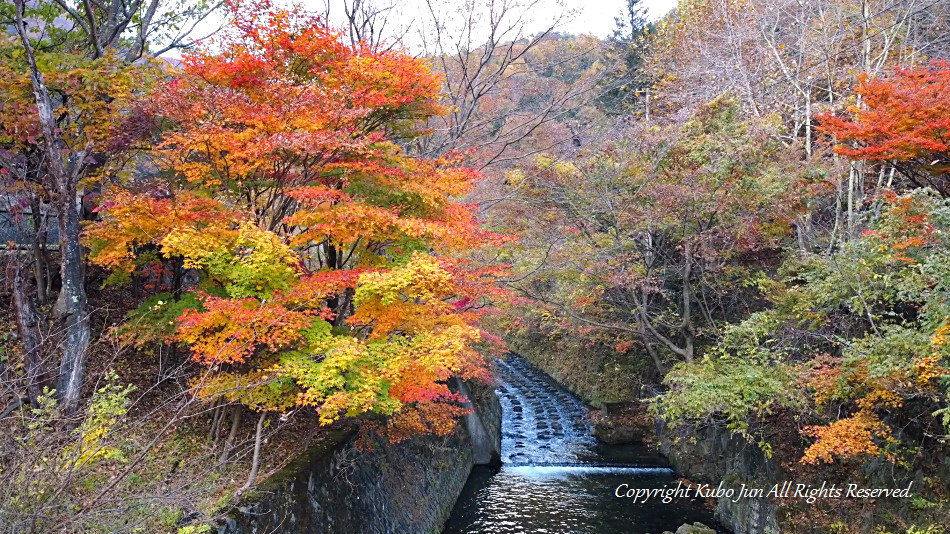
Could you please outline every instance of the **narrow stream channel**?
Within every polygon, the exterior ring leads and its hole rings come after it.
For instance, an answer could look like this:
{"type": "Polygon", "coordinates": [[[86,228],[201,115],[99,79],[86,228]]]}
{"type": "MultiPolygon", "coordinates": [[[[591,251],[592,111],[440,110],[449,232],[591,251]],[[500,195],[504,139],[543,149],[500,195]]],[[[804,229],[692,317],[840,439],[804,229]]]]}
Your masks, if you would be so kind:
{"type": "Polygon", "coordinates": [[[622,483],[631,488],[659,488],[676,485],[676,476],[663,458],[641,446],[608,446],[601,444],[593,437],[581,402],[521,358],[511,354],[498,364],[500,382],[497,391],[503,410],[502,469],[477,468],[470,477],[444,530],[444,534],[658,534],[666,530],[675,531],[681,524],[699,521],[717,529],[711,512],[698,501],[690,499],[676,499],[667,504],[657,501],[634,503],[632,499],[615,497],[615,492],[622,483]]]}

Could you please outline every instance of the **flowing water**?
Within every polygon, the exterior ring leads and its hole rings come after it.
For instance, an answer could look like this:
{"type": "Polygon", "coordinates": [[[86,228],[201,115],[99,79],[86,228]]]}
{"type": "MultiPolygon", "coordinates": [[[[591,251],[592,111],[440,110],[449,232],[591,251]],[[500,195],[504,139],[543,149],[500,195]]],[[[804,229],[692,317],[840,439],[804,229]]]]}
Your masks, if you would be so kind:
{"type": "Polygon", "coordinates": [[[642,504],[614,496],[619,485],[626,484],[626,489],[676,487],[676,475],[662,458],[640,446],[605,446],[593,438],[582,402],[519,357],[511,355],[498,363],[499,385],[497,391],[503,410],[502,435],[502,467],[499,471],[478,467],[471,475],[444,530],[445,534],[659,534],[665,530],[675,531],[680,524],[698,521],[717,529],[711,513],[699,500],[675,499],[666,504],[652,500],[642,504]]]}

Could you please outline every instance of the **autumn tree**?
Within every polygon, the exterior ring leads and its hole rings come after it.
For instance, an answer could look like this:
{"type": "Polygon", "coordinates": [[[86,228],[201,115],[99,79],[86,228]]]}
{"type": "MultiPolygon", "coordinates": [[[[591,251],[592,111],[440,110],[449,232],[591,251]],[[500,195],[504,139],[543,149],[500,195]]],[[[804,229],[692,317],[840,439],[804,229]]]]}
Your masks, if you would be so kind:
{"type": "Polygon", "coordinates": [[[827,113],[819,116],[822,130],[833,136],[836,143],[835,152],[856,159],[878,162],[891,166],[898,171],[915,187],[932,187],[944,195],[950,195],[950,97],[950,64],[945,61],[934,61],[928,66],[917,68],[898,68],[891,77],[873,77],[864,73],[855,89],[861,105],[852,105],[841,115],[827,113]]]}
{"type": "Polygon", "coordinates": [[[803,207],[804,198],[823,187],[821,174],[803,171],[774,137],[774,130],[767,122],[742,120],[735,100],[723,97],[700,110],[686,125],[639,133],[629,141],[609,144],[586,160],[563,162],[539,159],[533,181],[521,185],[528,173],[517,171],[508,176],[513,187],[525,187],[532,204],[513,206],[507,224],[527,236],[518,265],[527,273],[516,286],[528,296],[548,304],[552,311],[574,326],[609,330],[638,342],[660,371],[666,370],[668,358],[693,362],[701,344],[716,339],[719,319],[737,311],[737,291],[753,272],[744,268],[744,258],[775,253],[790,230],[790,223],[803,207]]]}
{"type": "Polygon", "coordinates": [[[644,71],[644,59],[647,53],[649,37],[652,26],[647,17],[647,10],[643,5],[642,0],[628,0],[620,16],[615,17],[616,26],[614,32],[606,41],[604,57],[608,65],[606,74],[600,82],[602,94],[597,97],[601,106],[611,113],[618,114],[640,114],[648,120],[650,107],[649,98],[651,84],[644,71]]]}
{"type": "Polygon", "coordinates": [[[262,414],[304,405],[317,409],[324,423],[371,413],[391,417],[390,436],[397,440],[416,431],[449,432],[454,426],[454,417],[464,412],[445,382],[452,377],[485,377],[484,361],[474,347],[483,337],[476,324],[497,272],[453,257],[457,253],[503,239],[480,229],[472,207],[452,200],[470,191],[479,175],[450,155],[435,159],[412,158],[395,142],[420,137],[419,123],[445,111],[438,99],[441,82],[421,60],[363,42],[347,44],[317,16],[298,10],[277,9],[264,2],[235,7],[235,21],[210,48],[185,57],[182,71],[152,94],[151,110],[168,128],[153,155],[163,174],[139,192],[112,190],[100,211],[102,219],[86,233],[93,261],[114,270],[116,282],[150,262],[174,259],[201,273],[201,282],[177,300],[175,294],[147,301],[136,315],[151,331],[162,329],[167,340],[189,346],[194,360],[210,368],[211,377],[195,379],[200,396],[243,404],[262,414]],[[173,329],[164,328],[171,305],[173,329]]]}
{"type": "Polygon", "coordinates": [[[4,129],[5,153],[2,174],[10,199],[20,199],[24,205],[12,204],[14,214],[26,211],[32,219],[34,235],[32,255],[34,277],[21,276],[19,285],[13,288],[18,295],[21,331],[28,342],[25,348],[28,367],[36,369],[36,377],[46,374],[40,362],[50,356],[53,348],[40,342],[39,314],[29,309],[45,305],[53,274],[48,268],[41,238],[49,224],[46,203],[68,194],[68,210],[62,206],[57,209],[59,248],[63,256],[61,277],[63,281],[59,309],[66,333],[64,353],[58,385],[30,380],[31,401],[35,401],[37,391],[44,385],[59,388],[69,412],[77,405],[84,359],[75,351],[89,343],[88,314],[86,310],[82,256],[78,241],[67,246],[65,236],[78,234],[80,225],[76,187],[80,178],[93,181],[123,173],[124,159],[96,158],[93,149],[105,151],[111,149],[117,157],[129,149],[123,142],[124,134],[118,131],[124,113],[132,104],[136,72],[140,82],[147,83],[147,70],[126,65],[110,57],[93,60],[70,54],[57,57],[46,55],[39,57],[45,62],[43,71],[37,73],[46,89],[69,96],[64,105],[54,107],[51,100],[45,101],[50,107],[32,105],[34,97],[27,61],[8,46],[3,52],[10,61],[3,66],[4,75],[0,90],[11,99],[0,114],[4,129]],[[58,156],[67,146],[79,152],[78,159],[62,161],[58,156]],[[38,109],[54,120],[45,131],[35,114],[38,109]],[[56,182],[51,184],[46,165],[55,167],[56,182]],[[45,147],[46,139],[52,137],[58,139],[53,146],[45,147]],[[36,295],[29,291],[31,278],[35,281],[36,295]],[[103,90],[108,91],[109,99],[102,99],[103,90]],[[48,151],[56,153],[56,159],[49,158],[48,151]]]}

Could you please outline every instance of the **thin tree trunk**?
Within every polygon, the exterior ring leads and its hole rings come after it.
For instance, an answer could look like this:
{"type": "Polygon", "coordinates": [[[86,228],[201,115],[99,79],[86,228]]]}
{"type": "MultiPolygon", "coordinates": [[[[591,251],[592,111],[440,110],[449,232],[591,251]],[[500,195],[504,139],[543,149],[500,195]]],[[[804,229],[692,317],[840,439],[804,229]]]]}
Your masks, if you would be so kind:
{"type": "Polygon", "coordinates": [[[355,291],[351,288],[346,288],[338,297],[337,305],[334,311],[335,315],[333,324],[336,326],[342,326],[346,324],[345,321],[351,314],[351,307],[352,301],[355,291]]]}
{"type": "Polygon", "coordinates": [[[649,334],[646,329],[641,320],[641,322],[638,322],[638,329],[642,337],[644,346],[647,352],[654,364],[659,376],[661,377],[665,375],[667,370],[655,348],[649,340],[649,334]]]}
{"type": "Polygon", "coordinates": [[[42,217],[41,210],[41,204],[37,195],[33,194],[31,198],[31,204],[32,218],[34,229],[32,244],[34,260],[33,265],[36,282],[37,296],[37,302],[40,306],[44,305],[47,301],[44,253],[42,243],[42,238],[43,230],[41,221],[42,217]]]}
{"type": "Polygon", "coordinates": [[[37,304],[41,306],[47,302],[47,295],[46,291],[47,287],[44,269],[45,265],[43,254],[39,241],[39,235],[33,237],[33,268],[37,291],[37,304]]]}
{"type": "Polygon", "coordinates": [[[812,107],[810,90],[804,94],[805,98],[805,146],[806,156],[811,157],[813,149],[812,148],[812,107]]]}
{"type": "Polygon", "coordinates": [[[651,96],[649,87],[645,91],[645,99],[644,103],[645,119],[646,123],[650,121],[650,96],[651,96]]]}
{"type": "Polygon", "coordinates": [[[691,245],[687,242],[684,247],[685,264],[683,275],[683,290],[682,301],[683,315],[681,327],[685,338],[685,345],[683,355],[686,362],[693,363],[694,347],[694,340],[695,330],[693,324],[691,312],[692,292],[691,282],[692,264],[691,245]]]}
{"type": "Polygon", "coordinates": [[[13,260],[13,286],[12,290],[19,334],[23,343],[27,394],[30,402],[34,407],[38,406],[38,399],[42,393],[42,384],[45,374],[43,367],[41,341],[39,333],[37,313],[29,292],[27,278],[23,274],[23,267],[16,256],[13,260]]]}
{"type": "Polygon", "coordinates": [[[796,228],[796,235],[800,251],[802,252],[806,252],[808,248],[806,234],[806,230],[805,226],[806,222],[806,215],[799,215],[796,219],[795,230],[796,228]]]}
{"type": "Polygon", "coordinates": [[[222,415],[223,411],[222,402],[220,399],[214,403],[213,416],[209,433],[209,440],[212,440],[216,444],[218,438],[220,423],[223,418],[222,415]]]}
{"type": "Polygon", "coordinates": [[[256,480],[259,470],[263,428],[267,413],[268,412],[262,412],[258,420],[256,427],[254,448],[253,453],[252,466],[247,481],[241,491],[243,491],[251,487],[256,480]]]}
{"type": "Polygon", "coordinates": [[[870,10],[870,3],[866,0],[862,0],[861,5],[863,18],[862,25],[862,39],[863,43],[862,50],[862,60],[864,72],[871,72],[871,45],[870,22],[871,15],[870,10]]]}
{"type": "MultiPolygon", "coordinates": [[[[827,252],[829,254],[833,251],[835,243],[842,225],[842,203],[843,199],[842,180],[837,180],[837,188],[835,198],[835,221],[829,237],[827,252]]],[[[835,162],[837,165],[837,158],[835,158],[835,162]]]]}
{"type": "Polygon", "coordinates": [[[218,462],[219,465],[223,465],[227,462],[240,425],[243,412],[240,405],[234,405],[232,412],[233,412],[231,430],[225,442],[223,450],[218,462]]]}
{"type": "Polygon", "coordinates": [[[44,228],[41,237],[40,247],[44,271],[46,274],[46,286],[45,293],[47,297],[47,302],[49,302],[50,295],[52,295],[54,290],[54,272],[52,266],[52,261],[50,257],[48,243],[48,229],[45,227],[48,222],[48,215],[44,224],[44,228]]]}
{"type": "Polygon", "coordinates": [[[847,200],[846,205],[847,215],[846,219],[847,223],[847,240],[849,240],[853,237],[855,224],[854,217],[854,192],[856,181],[856,176],[857,170],[854,162],[852,162],[850,166],[848,180],[847,200]]]}

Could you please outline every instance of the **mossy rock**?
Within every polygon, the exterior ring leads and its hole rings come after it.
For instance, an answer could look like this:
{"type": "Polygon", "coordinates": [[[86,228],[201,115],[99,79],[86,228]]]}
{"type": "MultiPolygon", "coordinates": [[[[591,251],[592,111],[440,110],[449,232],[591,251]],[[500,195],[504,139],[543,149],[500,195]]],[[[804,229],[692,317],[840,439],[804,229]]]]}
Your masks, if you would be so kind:
{"type": "Polygon", "coordinates": [[[695,523],[691,525],[687,524],[682,525],[676,530],[675,534],[717,534],[715,530],[699,522],[695,522],[695,523]]]}

